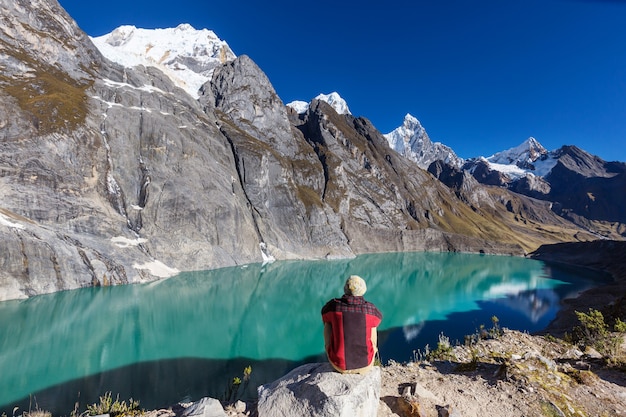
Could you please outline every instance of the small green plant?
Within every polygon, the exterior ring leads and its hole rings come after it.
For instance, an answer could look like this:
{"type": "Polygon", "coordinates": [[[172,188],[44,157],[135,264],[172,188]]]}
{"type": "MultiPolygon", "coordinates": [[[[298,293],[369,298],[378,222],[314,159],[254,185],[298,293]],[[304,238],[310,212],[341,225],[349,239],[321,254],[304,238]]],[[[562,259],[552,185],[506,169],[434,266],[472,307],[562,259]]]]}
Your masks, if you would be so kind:
{"type": "Polygon", "coordinates": [[[590,346],[596,346],[605,338],[608,332],[608,325],[606,324],[602,313],[598,310],[590,309],[588,314],[582,312],[576,311],[577,318],[581,324],[576,329],[582,342],[590,346]]]}
{"type": "Polygon", "coordinates": [[[563,336],[563,340],[567,343],[572,345],[575,344],[574,338],[572,333],[566,331],[563,336]]]}
{"type": "Polygon", "coordinates": [[[467,346],[473,346],[481,340],[492,339],[497,339],[502,336],[503,330],[500,326],[498,317],[494,315],[491,317],[492,325],[491,329],[487,329],[485,325],[481,324],[477,330],[472,334],[464,336],[464,344],[467,346]]]}
{"type": "Polygon", "coordinates": [[[242,393],[244,393],[249,383],[252,370],[252,366],[246,366],[243,371],[243,379],[239,377],[233,377],[232,381],[229,381],[223,399],[226,402],[230,403],[234,402],[241,397],[238,395],[240,387],[243,385],[242,393]]]}
{"type": "Polygon", "coordinates": [[[234,401],[235,397],[236,399],[237,394],[242,382],[240,378],[238,377],[234,377],[230,385],[228,394],[227,399],[230,402],[234,401]]]}
{"type": "Polygon", "coordinates": [[[602,312],[590,308],[588,313],[579,312],[575,312],[581,325],[574,328],[572,338],[575,343],[583,348],[588,346],[592,347],[605,357],[610,364],[616,364],[622,361],[621,354],[622,332],[626,331],[626,324],[618,318],[613,326],[614,330],[620,334],[615,334],[611,332],[609,326],[606,322],[602,312]]]}
{"type": "MultiPolygon", "coordinates": [[[[437,347],[435,350],[429,352],[427,351],[426,355],[428,360],[448,360],[452,358],[453,354],[453,349],[449,338],[442,333],[440,333],[438,342],[437,347]]],[[[428,350],[428,345],[426,347],[428,350]]]]}
{"type": "Polygon", "coordinates": [[[489,331],[488,333],[490,337],[494,339],[498,339],[502,334],[502,330],[499,325],[499,319],[498,317],[494,315],[491,319],[492,323],[492,327],[489,331]]]}
{"type": "Polygon", "coordinates": [[[144,411],[139,408],[139,401],[136,401],[131,398],[128,403],[119,400],[119,393],[114,401],[111,392],[107,392],[102,396],[100,396],[100,402],[87,406],[87,415],[94,416],[104,414],[108,414],[112,417],[134,416],[143,415],[144,411]]]}
{"type": "Polygon", "coordinates": [[[478,332],[478,336],[479,340],[486,339],[487,339],[489,333],[487,331],[484,324],[481,324],[479,327],[478,332]]]}
{"type": "Polygon", "coordinates": [[[614,330],[617,332],[622,333],[626,333],[626,322],[623,322],[621,319],[617,318],[615,323],[614,326],[614,330]]]}

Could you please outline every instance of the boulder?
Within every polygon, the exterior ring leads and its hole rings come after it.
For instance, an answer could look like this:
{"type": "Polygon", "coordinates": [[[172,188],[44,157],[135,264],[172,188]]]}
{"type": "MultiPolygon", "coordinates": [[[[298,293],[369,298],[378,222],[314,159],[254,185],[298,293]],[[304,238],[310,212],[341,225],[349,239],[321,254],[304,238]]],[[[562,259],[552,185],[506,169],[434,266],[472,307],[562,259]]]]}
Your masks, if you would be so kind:
{"type": "Polygon", "coordinates": [[[205,397],[198,401],[185,408],[180,415],[182,417],[226,417],[226,414],[219,400],[213,398],[205,397]]]}
{"type": "Polygon", "coordinates": [[[373,367],[371,371],[364,375],[338,373],[327,363],[312,363],[300,366],[278,380],[258,387],[258,417],[273,416],[271,417],[290,416],[332,417],[344,416],[356,417],[377,416],[381,386],[381,372],[379,367],[373,367]]]}

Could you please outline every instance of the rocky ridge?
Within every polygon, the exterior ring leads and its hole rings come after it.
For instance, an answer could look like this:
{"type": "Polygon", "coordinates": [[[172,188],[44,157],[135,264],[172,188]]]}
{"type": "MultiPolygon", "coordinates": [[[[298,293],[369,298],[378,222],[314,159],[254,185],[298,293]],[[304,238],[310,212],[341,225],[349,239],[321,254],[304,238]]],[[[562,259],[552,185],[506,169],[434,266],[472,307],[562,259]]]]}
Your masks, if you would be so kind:
{"type": "MultiPolygon", "coordinates": [[[[500,417],[555,416],[577,417],[586,416],[626,416],[626,374],[618,367],[606,366],[602,356],[592,349],[583,351],[576,346],[549,336],[535,336],[502,328],[497,335],[482,339],[470,345],[452,345],[437,359],[418,357],[406,363],[392,362],[380,367],[380,388],[378,406],[369,406],[359,415],[375,415],[379,417],[500,417]]],[[[354,415],[337,413],[336,404],[341,400],[337,394],[326,404],[319,389],[333,392],[338,389],[332,375],[316,376],[317,380],[324,381],[324,386],[315,389],[315,382],[305,373],[299,378],[296,372],[316,367],[320,364],[307,364],[268,386],[293,390],[302,397],[292,394],[283,396],[278,390],[273,394],[282,398],[263,399],[263,407],[259,409],[256,401],[215,404],[218,415],[237,417],[271,415],[264,411],[292,404],[302,404],[319,416],[354,415]],[[312,385],[306,389],[297,389],[297,383],[312,385]]],[[[195,405],[191,404],[178,405],[148,412],[149,417],[171,417],[185,415],[183,411],[195,405]]],[[[626,339],[622,334],[622,352],[626,352],[626,339]]],[[[346,404],[353,404],[356,398],[345,398],[346,404]]]]}

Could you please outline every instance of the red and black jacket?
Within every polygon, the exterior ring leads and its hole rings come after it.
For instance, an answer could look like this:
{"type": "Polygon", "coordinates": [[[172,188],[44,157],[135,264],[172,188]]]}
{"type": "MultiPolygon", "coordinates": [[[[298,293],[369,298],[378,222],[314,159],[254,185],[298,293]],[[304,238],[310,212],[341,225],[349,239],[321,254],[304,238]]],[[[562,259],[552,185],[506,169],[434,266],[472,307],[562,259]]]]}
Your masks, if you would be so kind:
{"type": "Polygon", "coordinates": [[[366,367],[372,362],[375,352],[371,337],[372,328],[377,327],[382,320],[382,314],[372,303],[368,302],[362,297],[344,295],[342,298],[330,300],[321,310],[323,323],[330,323],[332,328],[332,336],[327,352],[330,361],[338,367],[344,370],[352,370],[366,367]]]}

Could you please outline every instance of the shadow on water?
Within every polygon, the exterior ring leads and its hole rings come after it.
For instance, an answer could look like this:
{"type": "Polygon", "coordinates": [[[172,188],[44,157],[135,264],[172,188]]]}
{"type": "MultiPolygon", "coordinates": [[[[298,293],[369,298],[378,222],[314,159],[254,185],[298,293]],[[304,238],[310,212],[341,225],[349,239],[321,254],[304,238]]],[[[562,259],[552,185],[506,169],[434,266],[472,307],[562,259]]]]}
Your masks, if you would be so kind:
{"type": "Polygon", "coordinates": [[[99,403],[99,396],[110,391],[114,398],[119,394],[119,399],[126,401],[131,398],[140,400],[140,407],[146,410],[164,408],[183,401],[194,401],[207,396],[219,399],[225,399],[227,390],[235,376],[243,379],[243,369],[248,366],[252,366],[252,375],[244,393],[242,384],[235,398],[246,400],[257,398],[256,387],[276,380],[298,366],[307,363],[324,361],[325,356],[311,357],[299,362],[280,359],[254,360],[243,358],[220,360],[193,358],[182,358],[139,363],[62,383],[34,393],[30,396],[14,402],[0,406],[0,414],[12,415],[14,407],[20,407],[16,415],[28,410],[39,409],[49,411],[58,416],[69,416],[78,401],[78,412],[86,411],[87,405],[99,403]]]}

